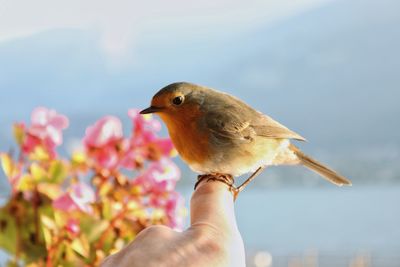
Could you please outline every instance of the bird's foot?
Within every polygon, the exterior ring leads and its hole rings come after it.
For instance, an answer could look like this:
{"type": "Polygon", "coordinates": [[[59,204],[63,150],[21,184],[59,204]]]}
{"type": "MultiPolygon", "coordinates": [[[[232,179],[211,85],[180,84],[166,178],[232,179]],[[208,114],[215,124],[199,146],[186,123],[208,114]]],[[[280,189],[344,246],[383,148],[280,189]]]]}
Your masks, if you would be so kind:
{"type": "Polygon", "coordinates": [[[234,185],[234,180],[232,175],[226,174],[216,173],[212,173],[214,174],[208,174],[200,175],[198,176],[198,180],[195,185],[194,187],[195,191],[196,189],[200,183],[204,180],[206,180],[206,182],[213,181],[218,181],[223,183],[227,185],[229,189],[232,193],[235,201],[240,190],[234,185]]]}

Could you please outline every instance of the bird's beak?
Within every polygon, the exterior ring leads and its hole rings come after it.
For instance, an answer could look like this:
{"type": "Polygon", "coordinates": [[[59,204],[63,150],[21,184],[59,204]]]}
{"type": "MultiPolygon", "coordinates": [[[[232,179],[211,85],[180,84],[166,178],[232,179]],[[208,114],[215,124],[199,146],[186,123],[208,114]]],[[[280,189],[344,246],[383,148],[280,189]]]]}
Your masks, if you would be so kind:
{"type": "Polygon", "coordinates": [[[151,106],[147,108],[141,111],[140,110],[140,114],[146,114],[155,113],[160,111],[163,109],[160,107],[151,106]]]}

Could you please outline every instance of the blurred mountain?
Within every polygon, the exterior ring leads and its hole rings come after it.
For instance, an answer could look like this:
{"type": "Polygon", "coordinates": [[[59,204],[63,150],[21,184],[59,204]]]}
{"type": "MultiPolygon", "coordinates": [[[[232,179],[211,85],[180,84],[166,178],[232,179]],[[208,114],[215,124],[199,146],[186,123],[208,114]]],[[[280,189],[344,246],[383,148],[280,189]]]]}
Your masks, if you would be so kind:
{"type": "MultiPolygon", "coordinates": [[[[348,0],[344,1],[333,1],[319,8],[282,21],[276,22],[273,26],[254,28],[239,32],[235,31],[234,25],[219,34],[205,34],[208,29],[197,30],[189,26],[169,29],[160,24],[158,28],[140,34],[122,66],[113,67],[99,44],[99,32],[62,29],[45,32],[25,38],[13,40],[0,44],[0,122],[0,150],[6,150],[11,142],[10,127],[14,120],[28,120],[30,112],[35,106],[42,105],[54,108],[70,117],[72,125],[66,133],[67,138],[83,136],[85,127],[106,113],[121,116],[129,129],[126,112],[129,107],[145,107],[156,90],[170,82],[186,80],[218,88],[238,96],[261,111],[270,115],[304,136],[310,141],[302,147],[357,180],[390,181],[400,178],[400,141],[398,137],[400,108],[400,74],[400,30],[399,1],[393,0],[373,1],[348,0]]],[[[275,183],[279,173],[263,180],[267,183],[275,183]]],[[[304,172],[305,180],[309,179],[309,172],[304,172]]],[[[290,176],[299,177],[290,171],[290,176]]]]}

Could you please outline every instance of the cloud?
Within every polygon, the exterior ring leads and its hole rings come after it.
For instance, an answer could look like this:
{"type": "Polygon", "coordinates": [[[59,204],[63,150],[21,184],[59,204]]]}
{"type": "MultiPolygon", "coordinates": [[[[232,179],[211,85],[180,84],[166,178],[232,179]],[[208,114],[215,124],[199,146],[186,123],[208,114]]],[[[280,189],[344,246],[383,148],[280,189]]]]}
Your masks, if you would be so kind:
{"type": "Polygon", "coordinates": [[[42,0],[29,1],[23,0],[0,0],[0,42],[23,37],[47,30],[62,28],[71,28],[93,30],[99,31],[101,35],[100,44],[105,54],[112,58],[122,58],[129,50],[136,37],[150,29],[166,27],[173,28],[191,28],[201,25],[212,31],[227,25],[238,30],[253,26],[261,23],[265,25],[272,22],[324,4],[330,0],[255,0],[250,2],[238,0],[223,0],[219,1],[207,0],[200,1],[178,0],[159,0],[143,1],[121,0],[112,1],[104,0],[70,0],[66,1],[42,0]]]}

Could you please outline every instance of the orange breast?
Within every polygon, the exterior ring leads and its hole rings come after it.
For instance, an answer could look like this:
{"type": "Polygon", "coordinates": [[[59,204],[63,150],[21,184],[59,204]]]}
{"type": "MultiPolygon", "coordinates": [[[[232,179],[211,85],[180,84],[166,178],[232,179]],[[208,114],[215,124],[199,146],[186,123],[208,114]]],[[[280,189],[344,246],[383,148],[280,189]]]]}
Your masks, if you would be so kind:
{"type": "Polygon", "coordinates": [[[197,121],[196,117],[200,115],[198,110],[191,112],[189,116],[184,116],[184,114],[166,114],[160,113],[160,116],[166,124],[172,141],[183,160],[189,164],[193,163],[196,164],[201,164],[207,160],[209,156],[209,147],[208,136],[205,132],[198,129],[197,121]]]}

